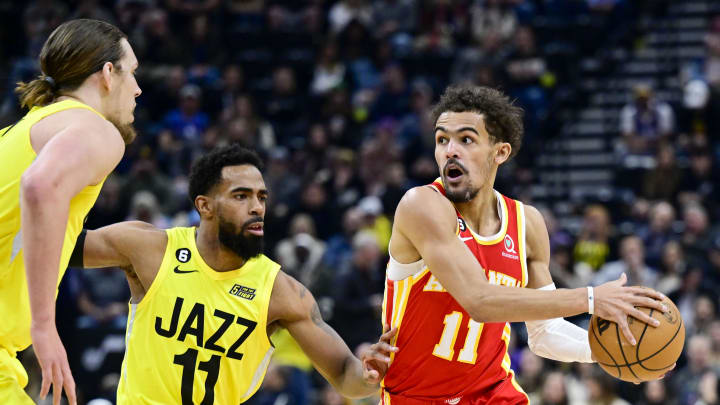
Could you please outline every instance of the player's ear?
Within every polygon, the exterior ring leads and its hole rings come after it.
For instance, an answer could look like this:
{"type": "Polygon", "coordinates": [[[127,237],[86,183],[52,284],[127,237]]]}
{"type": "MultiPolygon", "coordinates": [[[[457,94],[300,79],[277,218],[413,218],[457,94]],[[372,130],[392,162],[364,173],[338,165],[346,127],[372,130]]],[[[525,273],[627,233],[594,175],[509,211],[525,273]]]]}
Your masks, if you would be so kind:
{"type": "Polygon", "coordinates": [[[495,155],[494,159],[496,164],[500,165],[508,160],[512,152],[512,148],[510,144],[506,142],[500,142],[496,144],[495,155]]]}
{"type": "Polygon", "coordinates": [[[205,218],[209,218],[213,216],[214,212],[211,202],[209,197],[202,195],[198,195],[195,199],[194,204],[199,213],[201,217],[205,218]]]}
{"type": "Polygon", "coordinates": [[[101,84],[107,91],[111,91],[113,84],[113,73],[115,73],[116,67],[112,62],[105,62],[102,67],[100,71],[100,80],[101,84]]]}

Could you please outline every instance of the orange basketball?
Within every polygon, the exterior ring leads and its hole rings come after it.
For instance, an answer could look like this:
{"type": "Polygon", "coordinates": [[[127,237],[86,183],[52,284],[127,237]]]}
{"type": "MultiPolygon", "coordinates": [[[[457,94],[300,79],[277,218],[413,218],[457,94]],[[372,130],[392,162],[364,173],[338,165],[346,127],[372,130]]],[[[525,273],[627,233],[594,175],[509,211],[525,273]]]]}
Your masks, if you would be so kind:
{"type": "Polygon", "coordinates": [[[660,321],[660,325],[656,327],[651,326],[632,317],[628,317],[629,327],[637,342],[636,346],[631,345],[625,338],[615,322],[606,320],[593,315],[591,319],[588,332],[590,345],[593,354],[600,367],[609,374],[622,380],[636,383],[656,379],[662,376],[671,369],[681,354],[684,345],[685,335],[685,329],[683,321],[677,308],[673,302],[666,298],[663,302],[668,306],[669,312],[661,313],[654,309],[639,307],[637,308],[660,321]]]}

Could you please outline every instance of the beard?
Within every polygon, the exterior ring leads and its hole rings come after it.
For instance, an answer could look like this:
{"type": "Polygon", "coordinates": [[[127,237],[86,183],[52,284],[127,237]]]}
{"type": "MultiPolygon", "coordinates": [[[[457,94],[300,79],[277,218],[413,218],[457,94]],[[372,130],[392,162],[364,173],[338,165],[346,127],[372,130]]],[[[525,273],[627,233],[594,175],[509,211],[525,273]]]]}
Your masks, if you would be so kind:
{"type": "Polygon", "coordinates": [[[445,188],[446,196],[451,202],[456,203],[465,203],[470,201],[476,197],[479,191],[479,188],[475,188],[470,185],[458,190],[452,190],[447,187],[445,188]]]}
{"type": "Polygon", "coordinates": [[[246,260],[251,259],[261,254],[264,249],[264,241],[262,236],[248,235],[247,237],[244,233],[247,228],[254,223],[262,222],[262,218],[258,217],[254,217],[245,222],[238,233],[236,226],[220,217],[219,219],[218,236],[220,243],[232,251],[240,257],[246,260]]]}
{"type": "Polygon", "coordinates": [[[441,174],[445,185],[446,196],[452,203],[465,203],[471,201],[478,193],[480,189],[474,186],[469,178],[469,172],[456,158],[451,158],[446,162],[445,167],[452,163],[461,168],[464,173],[465,180],[468,184],[463,188],[454,190],[450,188],[449,183],[446,178],[446,169],[441,174]]]}
{"type": "Polygon", "coordinates": [[[125,144],[128,145],[133,142],[137,135],[137,133],[132,123],[120,124],[117,120],[112,118],[108,118],[108,122],[109,121],[114,125],[119,132],[125,144]]]}

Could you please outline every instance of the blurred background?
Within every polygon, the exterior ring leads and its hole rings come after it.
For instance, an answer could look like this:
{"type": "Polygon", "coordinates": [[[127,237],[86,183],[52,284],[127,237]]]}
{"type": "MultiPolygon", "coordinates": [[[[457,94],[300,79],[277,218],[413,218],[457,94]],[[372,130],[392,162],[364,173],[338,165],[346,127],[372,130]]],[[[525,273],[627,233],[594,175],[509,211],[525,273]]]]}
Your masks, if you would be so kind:
{"type": "MultiPolygon", "coordinates": [[[[13,91],[15,83],[38,75],[37,55],[49,33],[67,18],[96,18],[114,23],[126,33],[141,63],[137,78],[143,91],[135,114],[139,136],[106,184],[86,224],[90,229],[125,220],[143,220],[160,227],[194,225],[199,220],[187,196],[187,172],[193,160],[215,146],[236,142],[257,150],[266,161],[265,180],[271,192],[266,221],[267,254],[313,291],[327,320],[358,354],[380,335],[379,319],[387,248],[395,206],[407,188],[429,183],[437,176],[428,111],[446,85],[466,82],[500,88],[525,109],[525,140],[519,156],[501,168],[495,186],[502,193],[540,208],[548,225],[552,249],[551,270],[558,288],[597,285],[627,271],[631,284],[649,285],[670,296],[680,309],[687,328],[686,349],[675,370],[663,380],[636,386],[609,378],[595,365],[572,365],[543,360],[527,350],[524,324],[514,325],[511,351],[513,367],[533,404],[652,404],[693,405],[717,403],[720,371],[720,324],[717,288],[720,278],[720,171],[720,2],[715,0],[150,0],[0,1],[0,127],[11,124],[23,115],[13,91]]],[[[129,293],[122,270],[69,270],[61,286],[56,315],[83,403],[112,404],[124,349],[124,333],[129,293]]],[[[279,349],[263,385],[250,402],[260,405],[371,405],[378,399],[344,400],[322,380],[286,333],[272,337],[279,349]]],[[[23,357],[31,372],[30,394],[39,393],[40,374],[30,350],[23,357]]],[[[587,315],[570,320],[587,327],[587,315]]]]}

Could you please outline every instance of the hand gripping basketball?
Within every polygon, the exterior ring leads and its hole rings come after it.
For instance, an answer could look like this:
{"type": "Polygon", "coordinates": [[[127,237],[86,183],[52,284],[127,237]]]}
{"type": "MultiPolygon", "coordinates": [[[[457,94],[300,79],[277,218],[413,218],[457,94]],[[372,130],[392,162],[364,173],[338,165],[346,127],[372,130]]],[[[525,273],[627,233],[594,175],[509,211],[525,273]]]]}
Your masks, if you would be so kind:
{"type": "MultiPolygon", "coordinates": [[[[588,331],[589,339],[593,357],[604,371],[622,380],[637,383],[661,378],[673,368],[683,349],[685,334],[685,329],[683,321],[676,306],[668,298],[663,296],[663,304],[667,307],[667,311],[661,312],[652,307],[642,306],[636,309],[648,317],[655,315],[659,323],[656,327],[638,321],[634,314],[626,318],[629,331],[637,337],[637,344],[631,344],[620,331],[620,324],[597,315],[592,317],[588,331]]],[[[652,290],[644,287],[634,287],[644,291],[656,293],[652,290]]]]}
{"type": "Polygon", "coordinates": [[[603,319],[615,322],[627,341],[632,345],[636,345],[636,339],[632,334],[628,325],[628,321],[631,317],[655,327],[660,324],[658,320],[653,318],[647,313],[635,307],[644,307],[665,313],[669,309],[661,302],[667,297],[653,290],[643,287],[624,287],[627,278],[624,272],[618,280],[606,283],[594,288],[594,314],[603,319]]]}

